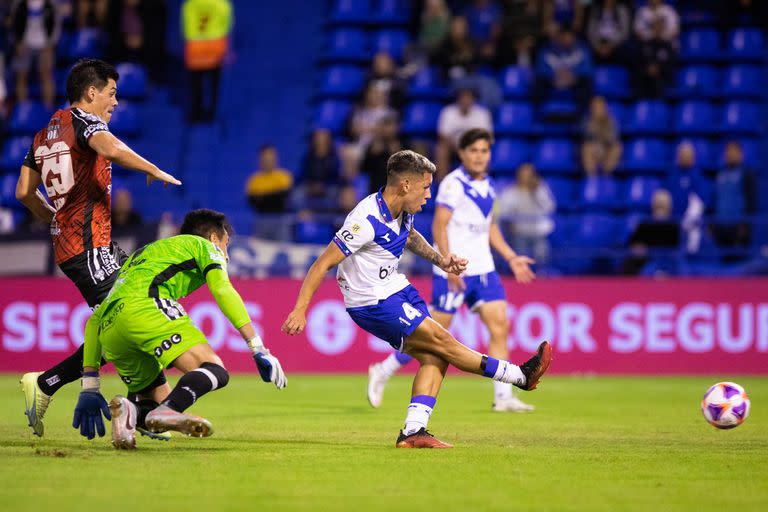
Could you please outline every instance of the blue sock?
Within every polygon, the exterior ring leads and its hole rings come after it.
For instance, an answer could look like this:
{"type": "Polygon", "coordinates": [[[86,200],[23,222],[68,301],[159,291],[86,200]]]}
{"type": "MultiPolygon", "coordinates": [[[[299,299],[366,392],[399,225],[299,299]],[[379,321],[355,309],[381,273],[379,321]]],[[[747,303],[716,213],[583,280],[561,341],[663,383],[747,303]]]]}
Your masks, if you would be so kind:
{"type": "Polygon", "coordinates": [[[498,368],[500,360],[489,356],[483,356],[481,364],[481,368],[485,377],[494,378],[498,368]]]}
{"type": "Polygon", "coordinates": [[[395,357],[400,364],[403,365],[408,364],[413,358],[407,354],[399,351],[395,353],[395,357]]]}

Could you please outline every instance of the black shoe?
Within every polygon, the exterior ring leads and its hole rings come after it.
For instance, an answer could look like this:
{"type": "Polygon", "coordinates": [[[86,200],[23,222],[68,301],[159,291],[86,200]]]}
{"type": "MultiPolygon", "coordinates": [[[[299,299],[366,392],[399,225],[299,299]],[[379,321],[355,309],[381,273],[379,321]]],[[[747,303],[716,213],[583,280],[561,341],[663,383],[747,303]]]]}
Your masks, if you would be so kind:
{"type": "Polygon", "coordinates": [[[401,430],[396,442],[396,448],[433,448],[438,449],[453,448],[453,445],[443,442],[436,438],[423,427],[416,432],[407,436],[401,430]]]}
{"type": "Polygon", "coordinates": [[[526,378],[525,385],[515,385],[520,388],[529,391],[536,388],[541,377],[547,370],[550,365],[552,358],[552,350],[549,341],[544,341],[539,346],[536,354],[519,367],[526,378]]]}

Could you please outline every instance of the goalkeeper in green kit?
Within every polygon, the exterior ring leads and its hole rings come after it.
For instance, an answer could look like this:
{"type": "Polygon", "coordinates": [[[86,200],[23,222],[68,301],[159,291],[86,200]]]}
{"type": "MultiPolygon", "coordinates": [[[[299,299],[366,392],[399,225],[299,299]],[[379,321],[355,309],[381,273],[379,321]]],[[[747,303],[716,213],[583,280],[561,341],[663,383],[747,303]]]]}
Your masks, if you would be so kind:
{"type": "Polygon", "coordinates": [[[287,385],[287,379],[277,358],[269,353],[256,333],[241,298],[230,283],[226,269],[228,257],[227,248],[231,227],[223,214],[202,208],[186,214],[180,235],[151,243],[135,251],[124,264],[112,289],[86,325],[82,388],[74,414],[73,426],[89,439],[105,434],[102,414],[112,421],[112,443],[118,449],[135,449],[136,426],[152,432],[177,431],[194,437],[207,437],[213,433],[209,420],[183,412],[203,395],[227,385],[229,375],[221,360],[207,342],[202,332],[194,326],[177,300],[191,293],[206,283],[221,310],[248,344],[262,379],[275,384],[279,390],[287,385]],[[99,391],[99,367],[102,355],[114,365],[130,392],[138,395],[136,403],[118,394],[108,404],[99,391]],[[170,393],[162,370],[173,366],[184,374],[170,393]]]}

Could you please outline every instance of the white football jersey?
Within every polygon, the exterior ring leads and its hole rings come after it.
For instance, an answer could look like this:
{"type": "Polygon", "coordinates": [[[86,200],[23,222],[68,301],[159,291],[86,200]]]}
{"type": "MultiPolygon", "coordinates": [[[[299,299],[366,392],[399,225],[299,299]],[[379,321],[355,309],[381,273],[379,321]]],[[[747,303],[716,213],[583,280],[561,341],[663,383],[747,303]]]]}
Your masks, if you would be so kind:
{"type": "Polygon", "coordinates": [[[367,196],[350,212],[343,225],[336,234],[333,240],[347,257],[337,268],[337,279],[347,308],[375,305],[381,300],[385,299],[409,285],[407,278],[398,271],[399,261],[405,249],[408,236],[413,225],[413,215],[403,212],[399,218],[393,219],[380,192],[367,196]]]}
{"type": "MultiPolygon", "coordinates": [[[[469,260],[468,265],[463,275],[470,276],[486,274],[495,270],[489,239],[489,231],[492,221],[492,214],[496,197],[491,180],[487,176],[480,180],[473,180],[463,167],[459,167],[444,178],[439,187],[435,204],[450,209],[453,213],[447,227],[449,251],[469,260]]],[[[433,273],[440,276],[446,276],[446,272],[433,265],[433,273]]]]}

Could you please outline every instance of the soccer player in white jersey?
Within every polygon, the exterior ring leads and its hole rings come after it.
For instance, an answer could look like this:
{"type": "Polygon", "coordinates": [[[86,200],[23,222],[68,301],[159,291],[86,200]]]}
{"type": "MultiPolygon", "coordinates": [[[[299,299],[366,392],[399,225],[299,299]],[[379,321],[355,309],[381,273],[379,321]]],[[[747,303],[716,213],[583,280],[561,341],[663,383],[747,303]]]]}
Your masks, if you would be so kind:
{"type": "MultiPolygon", "coordinates": [[[[436,210],[433,223],[433,236],[436,248],[442,253],[462,251],[470,261],[462,277],[445,272],[436,265],[433,269],[433,290],[430,308],[433,318],[448,330],[455,313],[463,303],[479,315],[490,335],[488,354],[501,360],[508,357],[507,339],[509,328],[505,291],[494,265],[491,248],[497,251],[509,265],[518,283],[527,283],[536,278],[529,265],[534,261],[526,256],[517,255],[507,243],[493,217],[495,193],[488,171],[493,140],[491,133],[484,129],[477,128],[466,131],[459,139],[459,155],[462,165],[447,176],[440,184],[436,200],[436,210]]],[[[412,360],[406,353],[394,352],[382,362],[369,366],[368,401],[374,408],[381,404],[386,383],[397,370],[412,360]]],[[[521,401],[514,393],[510,383],[495,381],[492,410],[502,412],[531,412],[534,407],[521,401]]]]}
{"type": "Polygon", "coordinates": [[[327,272],[338,264],[337,279],[349,314],[362,329],[386,341],[394,348],[415,358],[421,364],[413,382],[412,395],[404,426],[397,439],[396,446],[402,448],[449,448],[453,446],[437,439],[425,430],[449,363],[462,371],[484,376],[528,390],[534,389],[551,362],[552,352],[549,342],[541,343],[536,354],[520,366],[472,350],[459,342],[444,328],[430,317],[430,312],[418,292],[398,270],[399,261],[405,248],[431,262],[446,272],[459,275],[466,269],[468,261],[451,253],[443,254],[431,247],[413,225],[414,214],[420,211],[429,197],[435,166],[427,158],[406,149],[391,155],[387,165],[387,184],[380,191],[365,198],[353,209],[332,241],[311,267],[302,285],[294,308],[283,324],[282,330],[290,335],[300,334],[306,326],[306,312],[312,298],[327,272]]]}

